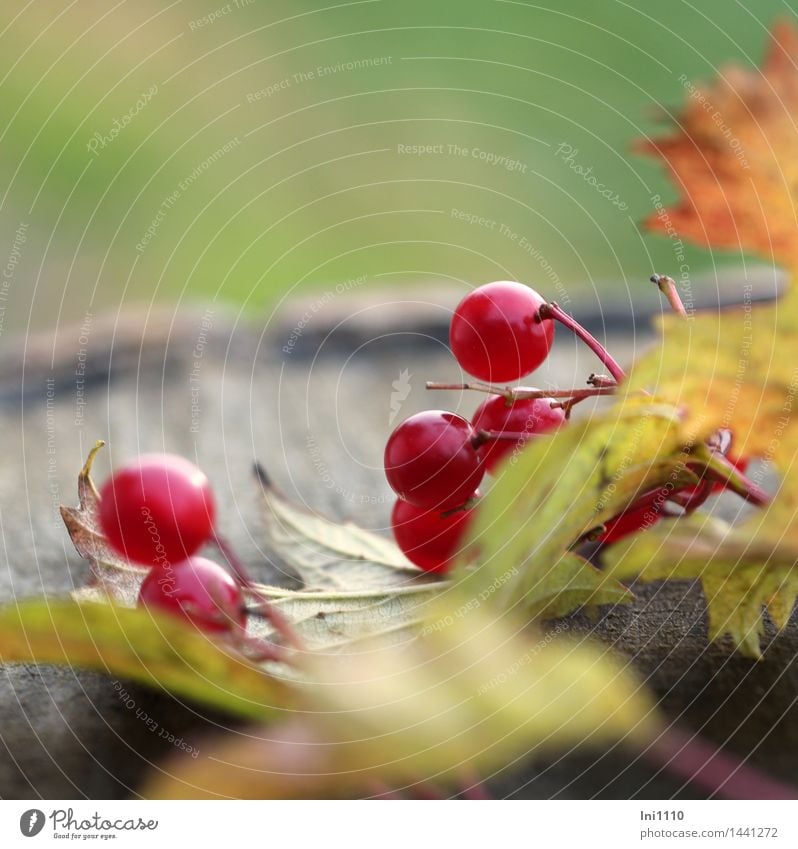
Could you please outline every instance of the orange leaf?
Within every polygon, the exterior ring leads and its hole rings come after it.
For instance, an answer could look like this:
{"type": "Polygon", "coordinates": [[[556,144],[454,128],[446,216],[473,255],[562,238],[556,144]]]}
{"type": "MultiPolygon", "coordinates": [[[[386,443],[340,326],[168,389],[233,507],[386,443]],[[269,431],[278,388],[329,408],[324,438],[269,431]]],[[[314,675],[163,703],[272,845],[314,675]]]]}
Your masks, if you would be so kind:
{"type": "Polygon", "coordinates": [[[689,96],[675,128],[667,135],[641,142],[636,149],[663,159],[680,194],[680,201],[673,207],[659,206],[646,222],[649,229],[681,236],[704,246],[752,252],[775,263],[798,270],[798,28],[793,23],[785,20],[774,25],[768,52],[761,70],[726,67],[712,84],[697,87],[684,76],[680,78],[689,96]]]}

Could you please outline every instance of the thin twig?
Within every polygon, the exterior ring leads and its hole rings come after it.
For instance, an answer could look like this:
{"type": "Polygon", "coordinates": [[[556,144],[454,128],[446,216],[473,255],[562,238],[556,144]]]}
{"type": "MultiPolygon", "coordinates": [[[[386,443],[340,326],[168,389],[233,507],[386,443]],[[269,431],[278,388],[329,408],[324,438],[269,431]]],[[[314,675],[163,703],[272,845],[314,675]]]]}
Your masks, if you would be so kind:
{"type": "Polygon", "coordinates": [[[558,399],[571,399],[580,400],[590,397],[610,395],[614,394],[616,390],[616,385],[564,390],[542,390],[523,387],[506,387],[502,388],[479,382],[451,383],[427,381],[426,388],[432,390],[476,391],[505,397],[510,401],[547,398],[558,399]]]}
{"type": "Polygon", "coordinates": [[[687,318],[688,314],[678,293],[675,282],[672,278],[666,275],[661,275],[654,273],[649,280],[657,285],[659,289],[666,298],[674,311],[683,318],[687,318]]]}
{"type": "Polygon", "coordinates": [[[592,373],[587,380],[587,384],[596,387],[611,387],[613,388],[618,387],[616,381],[607,375],[592,373]]]}
{"type": "Polygon", "coordinates": [[[558,306],[557,302],[550,302],[542,305],[539,309],[536,318],[540,321],[548,319],[557,320],[581,339],[593,352],[606,367],[617,383],[625,379],[625,373],[621,367],[602,344],[577,321],[558,306]]]}

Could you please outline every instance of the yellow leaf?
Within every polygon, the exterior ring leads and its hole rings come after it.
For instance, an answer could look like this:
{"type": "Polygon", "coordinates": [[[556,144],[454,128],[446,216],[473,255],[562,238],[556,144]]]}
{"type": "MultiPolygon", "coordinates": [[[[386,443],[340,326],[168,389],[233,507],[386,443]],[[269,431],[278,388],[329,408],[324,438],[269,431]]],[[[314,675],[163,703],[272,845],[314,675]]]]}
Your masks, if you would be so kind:
{"type": "Polygon", "coordinates": [[[761,514],[756,514],[737,528],[697,515],[660,525],[608,549],[605,555],[606,566],[610,574],[621,579],[637,577],[643,580],[700,579],[706,599],[709,622],[709,638],[715,641],[727,633],[743,653],[753,657],[761,656],[760,639],[764,631],[763,611],[767,610],[778,627],[784,628],[798,597],[798,550],[794,513],[786,524],[784,508],[777,496],[775,504],[761,514]]]}
{"type": "Polygon", "coordinates": [[[88,668],[145,683],[250,719],[265,719],[292,701],[288,689],[238,653],[172,617],[154,617],[144,609],[128,609],[107,603],[34,600],[0,610],[0,663],[22,662],[55,663],[81,668],[88,668]]]}
{"type": "MultiPolygon", "coordinates": [[[[686,431],[676,407],[656,403],[652,398],[628,398],[607,412],[584,421],[576,421],[544,440],[536,440],[526,447],[515,463],[507,463],[477,513],[471,532],[471,548],[479,557],[479,567],[469,571],[464,568],[459,575],[463,594],[507,609],[519,603],[532,612],[539,608],[542,597],[553,598],[555,588],[567,593],[576,575],[564,566],[563,555],[586,533],[622,510],[639,495],[671,479],[675,481],[685,474],[683,448],[692,444],[697,436],[686,431]]],[[[586,592],[578,603],[590,603],[591,594],[586,592]]],[[[612,585],[605,580],[603,586],[606,590],[612,585]]]]}
{"type": "Polygon", "coordinates": [[[202,747],[200,758],[174,761],[152,776],[144,795],[163,798],[232,797],[238,798],[323,797],[373,792],[376,781],[391,784],[430,781],[452,784],[463,775],[486,774],[528,753],[546,754],[581,745],[602,746],[624,740],[634,745],[650,742],[661,728],[651,700],[624,665],[600,648],[584,641],[577,644],[532,630],[521,630],[517,621],[503,613],[497,618],[482,610],[465,608],[457,596],[440,605],[428,621],[423,637],[405,645],[350,657],[320,656],[315,663],[315,684],[306,688],[308,714],[282,727],[252,730],[243,744],[236,739],[202,747]]]}
{"type": "Polygon", "coordinates": [[[674,315],[661,319],[662,342],[660,346],[634,364],[628,383],[630,389],[647,389],[683,410],[687,427],[707,433],[719,427],[731,428],[734,433],[734,453],[758,456],[774,461],[785,473],[792,465],[798,441],[794,408],[798,409],[798,290],[791,292],[775,304],[753,306],[750,302],[716,312],[699,313],[687,320],[674,315]]]}

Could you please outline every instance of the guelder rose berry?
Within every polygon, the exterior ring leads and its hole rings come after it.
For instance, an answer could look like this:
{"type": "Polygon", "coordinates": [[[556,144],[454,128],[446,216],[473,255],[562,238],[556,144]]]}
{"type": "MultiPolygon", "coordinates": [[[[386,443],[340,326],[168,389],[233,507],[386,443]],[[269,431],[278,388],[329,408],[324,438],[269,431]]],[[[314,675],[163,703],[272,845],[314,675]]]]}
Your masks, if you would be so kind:
{"type": "Polygon", "coordinates": [[[565,415],[562,408],[552,408],[553,399],[549,398],[515,400],[509,407],[504,396],[494,396],[482,403],[476,411],[472,419],[472,424],[476,432],[484,431],[522,434],[517,440],[509,439],[499,439],[489,440],[480,446],[479,451],[488,473],[494,472],[501,461],[522,446],[524,441],[534,436],[550,432],[561,426],[565,421],[565,415]]]}
{"type": "Polygon", "coordinates": [[[455,310],[450,327],[450,344],[453,354],[464,371],[483,381],[498,383],[517,380],[540,366],[547,357],[554,338],[554,324],[551,319],[537,320],[536,316],[539,309],[546,301],[531,288],[516,282],[500,281],[480,286],[465,296],[455,310]]]}
{"type": "Polygon", "coordinates": [[[477,488],[482,479],[484,472],[478,453],[472,444],[473,429],[467,420],[453,413],[442,411],[425,411],[412,416],[397,427],[388,439],[384,456],[385,473],[389,483],[398,496],[423,509],[442,511],[462,506],[477,488]]]}
{"type": "Polygon", "coordinates": [[[99,517],[102,531],[113,548],[133,562],[152,567],[174,564],[194,554],[214,533],[215,503],[208,479],[202,471],[189,461],[179,456],[164,454],[142,455],[127,464],[106,481],[100,492],[99,517]]]}
{"type": "Polygon", "coordinates": [[[243,592],[238,584],[226,570],[214,562],[202,557],[192,557],[167,567],[150,570],[140,587],[139,604],[154,612],[164,612],[187,621],[205,633],[224,633],[246,626],[246,613],[243,592]]]}
{"type": "Polygon", "coordinates": [[[440,512],[417,507],[402,499],[398,499],[392,511],[391,524],[396,543],[410,561],[425,571],[438,573],[447,571],[459,552],[459,549],[474,513],[471,509],[454,511],[445,515],[440,512]]]}

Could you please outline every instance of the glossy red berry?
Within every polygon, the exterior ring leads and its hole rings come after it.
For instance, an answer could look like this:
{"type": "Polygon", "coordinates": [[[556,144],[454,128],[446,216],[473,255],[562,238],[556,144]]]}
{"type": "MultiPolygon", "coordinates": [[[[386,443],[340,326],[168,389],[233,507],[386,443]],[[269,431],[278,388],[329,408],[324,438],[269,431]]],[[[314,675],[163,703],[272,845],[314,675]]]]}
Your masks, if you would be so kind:
{"type": "MultiPolygon", "coordinates": [[[[494,396],[482,403],[476,411],[472,419],[473,428],[476,432],[485,431],[525,434],[526,439],[555,430],[565,422],[565,416],[562,408],[552,408],[553,399],[549,398],[516,400],[508,407],[504,396],[494,396]]],[[[493,472],[503,459],[511,455],[522,446],[526,440],[522,438],[518,440],[508,439],[487,441],[478,449],[488,473],[493,472]]]]}
{"type": "Polygon", "coordinates": [[[192,557],[167,567],[150,570],[140,588],[139,603],[153,612],[164,612],[183,619],[206,633],[224,633],[246,625],[246,614],[243,592],[232,576],[219,565],[203,557],[192,557]]]}
{"type": "Polygon", "coordinates": [[[649,504],[641,507],[632,507],[605,523],[605,532],[598,537],[597,541],[607,544],[616,542],[635,533],[648,529],[658,522],[661,517],[662,506],[653,505],[649,504]]]}
{"type": "Polygon", "coordinates": [[[450,327],[450,345],[455,358],[465,371],[481,380],[497,383],[517,380],[540,366],[547,357],[554,338],[554,322],[550,319],[537,321],[536,314],[545,301],[536,291],[517,282],[499,281],[480,286],[465,296],[455,310],[450,327]]]}
{"type": "Polygon", "coordinates": [[[391,521],[394,537],[400,549],[410,561],[425,571],[439,573],[446,572],[459,552],[459,549],[474,513],[472,509],[460,510],[444,515],[438,511],[423,510],[402,499],[398,499],[393,508],[391,521]]]}
{"type": "Polygon", "coordinates": [[[397,427],[388,439],[384,456],[385,473],[389,483],[398,496],[420,508],[442,511],[462,506],[477,488],[485,472],[478,454],[471,441],[475,434],[469,422],[461,416],[446,411],[426,411],[412,416],[397,427]]]}
{"type": "Polygon", "coordinates": [[[143,455],[116,472],[102,487],[99,514],[101,528],[110,544],[129,560],[147,566],[163,566],[176,563],[195,553],[213,534],[215,503],[208,479],[202,471],[186,459],[172,455],[143,455]]]}

